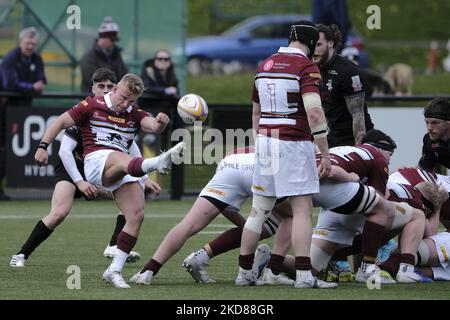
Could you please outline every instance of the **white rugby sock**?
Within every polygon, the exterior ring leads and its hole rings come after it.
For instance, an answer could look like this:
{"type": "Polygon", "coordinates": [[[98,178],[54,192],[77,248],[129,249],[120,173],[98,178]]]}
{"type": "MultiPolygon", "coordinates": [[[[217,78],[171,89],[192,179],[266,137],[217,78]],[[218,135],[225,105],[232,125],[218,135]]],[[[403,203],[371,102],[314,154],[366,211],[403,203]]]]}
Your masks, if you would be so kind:
{"type": "Polygon", "coordinates": [[[146,173],[156,170],[159,160],[160,155],[156,157],[150,158],[145,159],[142,163],[141,167],[143,172],[147,172],[146,173]]]}
{"type": "Polygon", "coordinates": [[[311,272],[311,270],[296,270],[296,278],[300,278],[298,277],[305,279],[305,278],[307,279],[314,278],[311,272]]]}

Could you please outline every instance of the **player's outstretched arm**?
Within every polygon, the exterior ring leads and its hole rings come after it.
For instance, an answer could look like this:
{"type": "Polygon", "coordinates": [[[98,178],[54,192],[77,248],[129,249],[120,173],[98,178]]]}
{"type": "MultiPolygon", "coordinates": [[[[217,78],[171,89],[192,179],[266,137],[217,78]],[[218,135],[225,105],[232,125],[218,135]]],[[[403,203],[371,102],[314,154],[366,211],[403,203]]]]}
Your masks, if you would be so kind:
{"type": "Polygon", "coordinates": [[[141,121],[141,128],[143,132],[150,133],[159,133],[163,131],[166,127],[169,122],[169,118],[166,114],[162,113],[158,113],[156,117],[150,117],[152,116],[144,117],[141,121]]]}
{"type": "Polygon", "coordinates": [[[36,163],[40,166],[46,166],[48,163],[48,155],[47,148],[54,140],[60,131],[73,125],[75,125],[74,121],[67,111],[62,114],[55,121],[51,123],[44,133],[37,151],[36,150],[35,157],[36,163]]]}

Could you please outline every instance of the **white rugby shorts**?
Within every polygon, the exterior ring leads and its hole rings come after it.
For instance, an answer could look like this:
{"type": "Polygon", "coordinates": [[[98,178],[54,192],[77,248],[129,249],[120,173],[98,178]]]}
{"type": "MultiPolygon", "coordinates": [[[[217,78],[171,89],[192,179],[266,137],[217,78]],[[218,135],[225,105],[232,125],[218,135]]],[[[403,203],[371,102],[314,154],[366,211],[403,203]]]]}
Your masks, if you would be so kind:
{"type": "Polygon", "coordinates": [[[142,177],[134,177],[130,175],[126,175],[121,179],[115,183],[109,186],[103,186],[102,181],[102,176],[107,158],[110,153],[116,151],[112,150],[99,150],[88,154],[84,160],[84,170],[85,176],[87,181],[93,185],[101,187],[107,191],[113,192],[123,185],[127,183],[134,182],[139,182],[140,186],[144,191],[144,181],[142,177]]]}
{"type": "Polygon", "coordinates": [[[320,192],[313,195],[313,205],[328,210],[339,207],[349,202],[354,198],[358,191],[360,186],[359,183],[351,182],[335,182],[327,181],[320,184],[320,192]]]}
{"type": "Polygon", "coordinates": [[[434,241],[437,253],[438,254],[440,263],[443,268],[447,268],[449,264],[450,250],[450,233],[448,232],[441,232],[437,234],[430,237],[433,241],[434,241]]]}
{"type": "Polygon", "coordinates": [[[318,220],[316,226],[313,230],[313,234],[312,238],[322,239],[339,244],[348,246],[353,244],[353,239],[357,233],[362,233],[363,227],[367,217],[358,214],[348,215],[339,214],[331,211],[321,209],[319,213],[318,220]]]}
{"type": "Polygon", "coordinates": [[[310,141],[289,141],[281,140],[261,135],[257,135],[256,146],[255,168],[253,176],[252,193],[279,198],[289,196],[314,194],[319,192],[319,181],[317,168],[315,158],[314,144],[310,141]]]}
{"type": "Polygon", "coordinates": [[[233,154],[226,157],[218,164],[215,175],[202,190],[199,196],[208,196],[223,202],[236,208],[240,209],[247,198],[252,196],[251,188],[254,164],[254,153],[248,154],[233,154]]]}

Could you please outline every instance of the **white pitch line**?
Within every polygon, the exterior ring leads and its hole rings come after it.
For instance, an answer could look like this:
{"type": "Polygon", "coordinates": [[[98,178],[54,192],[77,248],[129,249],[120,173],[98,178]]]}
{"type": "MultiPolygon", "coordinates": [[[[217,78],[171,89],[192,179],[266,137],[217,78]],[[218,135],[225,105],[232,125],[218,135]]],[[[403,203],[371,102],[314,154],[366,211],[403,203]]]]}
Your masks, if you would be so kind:
{"type": "MultiPolygon", "coordinates": [[[[117,217],[117,215],[105,214],[100,215],[98,214],[77,214],[75,215],[69,215],[67,219],[111,219],[117,217]]],[[[38,216],[36,215],[0,215],[0,220],[20,220],[35,219],[39,219],[43,217],[43,215],[38,216]]],[[[185,215],[175,214],[149,214],[144,216],[147,219],[159,219],[183,218],[185,215]]]]}
{"type": "Polygon", "coordinates": [[[216,234],[220,234],[224,232],[226,230],[221,230],[223,231],[201,231],[197,234],[203,234],[207,235],[216,234]]]}
{"type": "Polygon", "coordinates": [[[228,228],[233,227],[236,225],[228,224],[209,224],[208,227],[219,228],[228,228]]]}

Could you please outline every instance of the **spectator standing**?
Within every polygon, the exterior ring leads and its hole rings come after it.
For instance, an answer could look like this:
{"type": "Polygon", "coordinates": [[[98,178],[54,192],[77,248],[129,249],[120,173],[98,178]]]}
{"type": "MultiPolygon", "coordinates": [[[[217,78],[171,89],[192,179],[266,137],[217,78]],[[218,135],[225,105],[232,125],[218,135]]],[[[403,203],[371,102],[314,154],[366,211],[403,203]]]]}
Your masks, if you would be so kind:
{"type": "Polygon", "coordinates": [[[95,41],[92,49],[84,54],[80,61],[81,77],[82,75],[81,88],[81,92],[90,92],[92,84],[91,79],[94,72],[98,69],[102,67],[108,68],[113,71],[118,79],[129,72],[123,61],[121,54],[122,49],[115,44],[119,41],[119,28],[118,24],[114,22],[110,16],[104,18],[104,19],[98,30],[98,37],[95,41]]]}
{"type": "Polygon", "coordinates": [[[328,123],[329,132],[328,137],[329,148],[333,147],[347,145],[354,145],[360,143],[362,138],[367,131],[373,128],[373,124],[367,110],[366,101],[366,96],[370,96],[371,90],[367,82],[365,75],[359,67],[347,59],[337,54],[336,48],[338,47],[341,41],[341,33],[336,25],[327,26],[323,25],[318,25],[319,37],[313,58],[313,61],[318,64],[322,76],[322,80],[320,88],[321,98],[328,123]]]}
{"type": "Polygon", "coordinates": [[[343,42],[341,43],[345,44],[347,40],[349,32],[352,26],[348,15],[346,0],[312,0],[312,17],[313,23],[318,24],[322,24],[327,25],[336,24],[339,28],[341,30],[343,42]]]}

